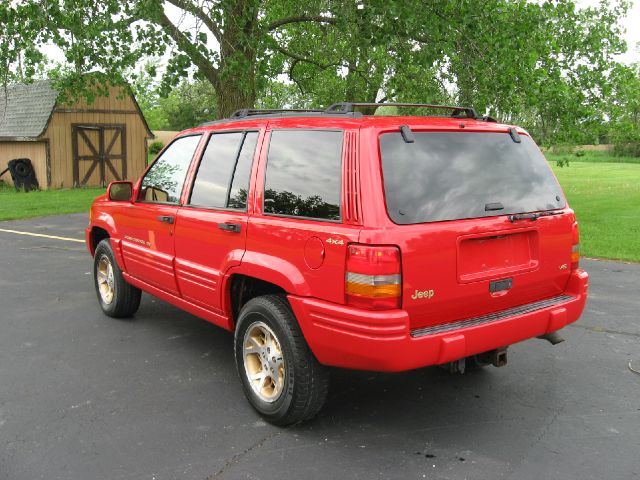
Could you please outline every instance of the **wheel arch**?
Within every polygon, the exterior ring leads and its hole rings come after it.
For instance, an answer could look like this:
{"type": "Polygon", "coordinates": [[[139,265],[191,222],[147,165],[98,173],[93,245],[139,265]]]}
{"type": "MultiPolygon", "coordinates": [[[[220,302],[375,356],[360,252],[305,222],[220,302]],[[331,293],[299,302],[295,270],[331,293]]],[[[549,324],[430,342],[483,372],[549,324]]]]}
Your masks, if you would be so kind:
{"type": "Polygon", "coordinates": [[[237,315],[244,303],[259,294],[277,293],[285,295],[290,294],[302,296],[311,296],[311,290],[304,276],[297,266],[279,257],[249,250],[244,253],[240,265],[230,268],[224,276],[221,288],[222,295],[221,302],[222,309],[229,318],[229,326],[231,330],[235,329],[237,315]]]}
{"type": "Polygon", "coordinates": [[[234,331],[237,324],[237,319],[241,309],[250,299],[269,294],[277,294],[286,295],[290,292],[281,284],[275,283],[260,277],[234,271],[226,276],[223,291],[223,311],[226,312],[229,322],[229,329],[234,331]]]}
{"type": "Polygon", "coordinates": [[[100,242],[105,239],[109,239],[111,237],[108,231],[104,227],[94,225],[91,229],[90,236],[90,240],[91,240],[90,244],[91,254],[94,255],[97,247],[100,242]]]}
{"type": "Polygon", "coordinates": [[[116,234],[113,219],[110,215],[101,215],[99,219],[91,223],[88,240],[89,244],[88,246],[91,254],[94,257],[97,246],[102,240],[109,239],[114,253],[115,259],[121,270],[126,271],[121,249],[121,240],[116,234]]]}

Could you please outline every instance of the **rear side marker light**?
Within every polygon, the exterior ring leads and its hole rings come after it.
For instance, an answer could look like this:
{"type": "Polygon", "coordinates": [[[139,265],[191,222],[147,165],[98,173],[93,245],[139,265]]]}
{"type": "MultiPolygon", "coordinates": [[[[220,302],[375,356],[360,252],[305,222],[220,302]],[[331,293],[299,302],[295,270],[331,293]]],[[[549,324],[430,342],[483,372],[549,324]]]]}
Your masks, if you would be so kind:
{"type": "Polygon", "coordinates": [[[575,244],[572,246],[571,259],[571,269],[574,270],[578,268],[579,268],[580,254],[580,248],[579,244],[575,244]]]}
{"type": "Polygon", "coordinates": [[[400,308],[401,304],[402,283],[400,253],[399,249],[394,246],[376,246],[352,244],[348,246],[347,254],[345,286],[346,300],[347,304],[355,307],[373,310],[380,310],[400,308]]]}

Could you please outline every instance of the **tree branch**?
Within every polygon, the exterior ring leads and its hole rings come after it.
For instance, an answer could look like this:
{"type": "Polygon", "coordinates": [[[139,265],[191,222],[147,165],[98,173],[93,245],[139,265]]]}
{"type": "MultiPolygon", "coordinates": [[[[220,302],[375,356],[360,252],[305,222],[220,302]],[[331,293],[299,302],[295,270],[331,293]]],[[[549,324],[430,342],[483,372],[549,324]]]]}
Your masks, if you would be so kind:
{"type": "Polygon", "coordinates": [[[294,76],[293,71],[295,67],[299,62],[300,61],[294,59],[291,63],[288,72],[289,79],[293,81],[300,91],[301,95],[305,95],[306,93],[304,89],[300,83],[294,76]]]}
{"type": "Polygon", "coordinates": [[[335,24],[338,22],[335,18],[322,16],[293,16],[291,17],[283,18],[275,21],[271,23],[266,27],[268,31],[272,31],[284,25],[295,23],[309,22],[335,24]]]}
{"type": "Polygon", "coordinates": [[[282,53],[286,56],[291,58],[297,61],[305,62],[316,66],[322,69],[326,69],[333,66],[334,67],[341,66],[341,63],[335,63],[323,64],[314,60],[295,53],[290,51],[279,45],[276,45],[276,49],[282,53]]]}
{"type": "Polygon", "coordinates": [[[187,0],[167,0],[168,2],[181,9],[193,15],[197,18],[201,20],[204,24],[213,34],[216,38],[219,44],[221,40],[222,34],[219,28],[211,19],[203,9],[197,5],[192,3],[187,0]]]}
{"type": "Polygon", "coordinates": [[[178,47],[188,54],[192,61],[207,78],[214,85],[219,82],[219,73],[217,68],[213,66],[209,60],[204,56],[182,31],[172,23],[163,11],[158,18],[158,22],[176,43],[178,47]]]}

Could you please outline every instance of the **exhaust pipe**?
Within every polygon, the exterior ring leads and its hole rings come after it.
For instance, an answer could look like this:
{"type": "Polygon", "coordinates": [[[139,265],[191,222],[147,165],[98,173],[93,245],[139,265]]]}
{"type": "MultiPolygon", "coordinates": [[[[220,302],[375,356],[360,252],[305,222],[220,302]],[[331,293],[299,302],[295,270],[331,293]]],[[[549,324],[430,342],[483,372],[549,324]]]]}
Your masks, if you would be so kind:
{"type": "Polygon", "coordinates": [[[540,339],[546,340],[552,344],[552,345],[556,345],[565,341],[563,337],[559,335],[557,331],[536,337],[540,339]]]}

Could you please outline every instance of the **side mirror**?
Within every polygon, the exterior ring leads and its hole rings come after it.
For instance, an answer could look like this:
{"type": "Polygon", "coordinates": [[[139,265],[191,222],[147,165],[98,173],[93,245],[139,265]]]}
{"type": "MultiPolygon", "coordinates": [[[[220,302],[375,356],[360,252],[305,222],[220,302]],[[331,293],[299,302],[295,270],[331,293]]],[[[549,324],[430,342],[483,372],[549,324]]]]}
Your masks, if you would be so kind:
{"type": "Polygon", "coordinates": [[[132,201],[133,186],[132,182],[126,181],[116,181],[110,183],[107,189],[107,198],[111,201],[132,201]]]}

